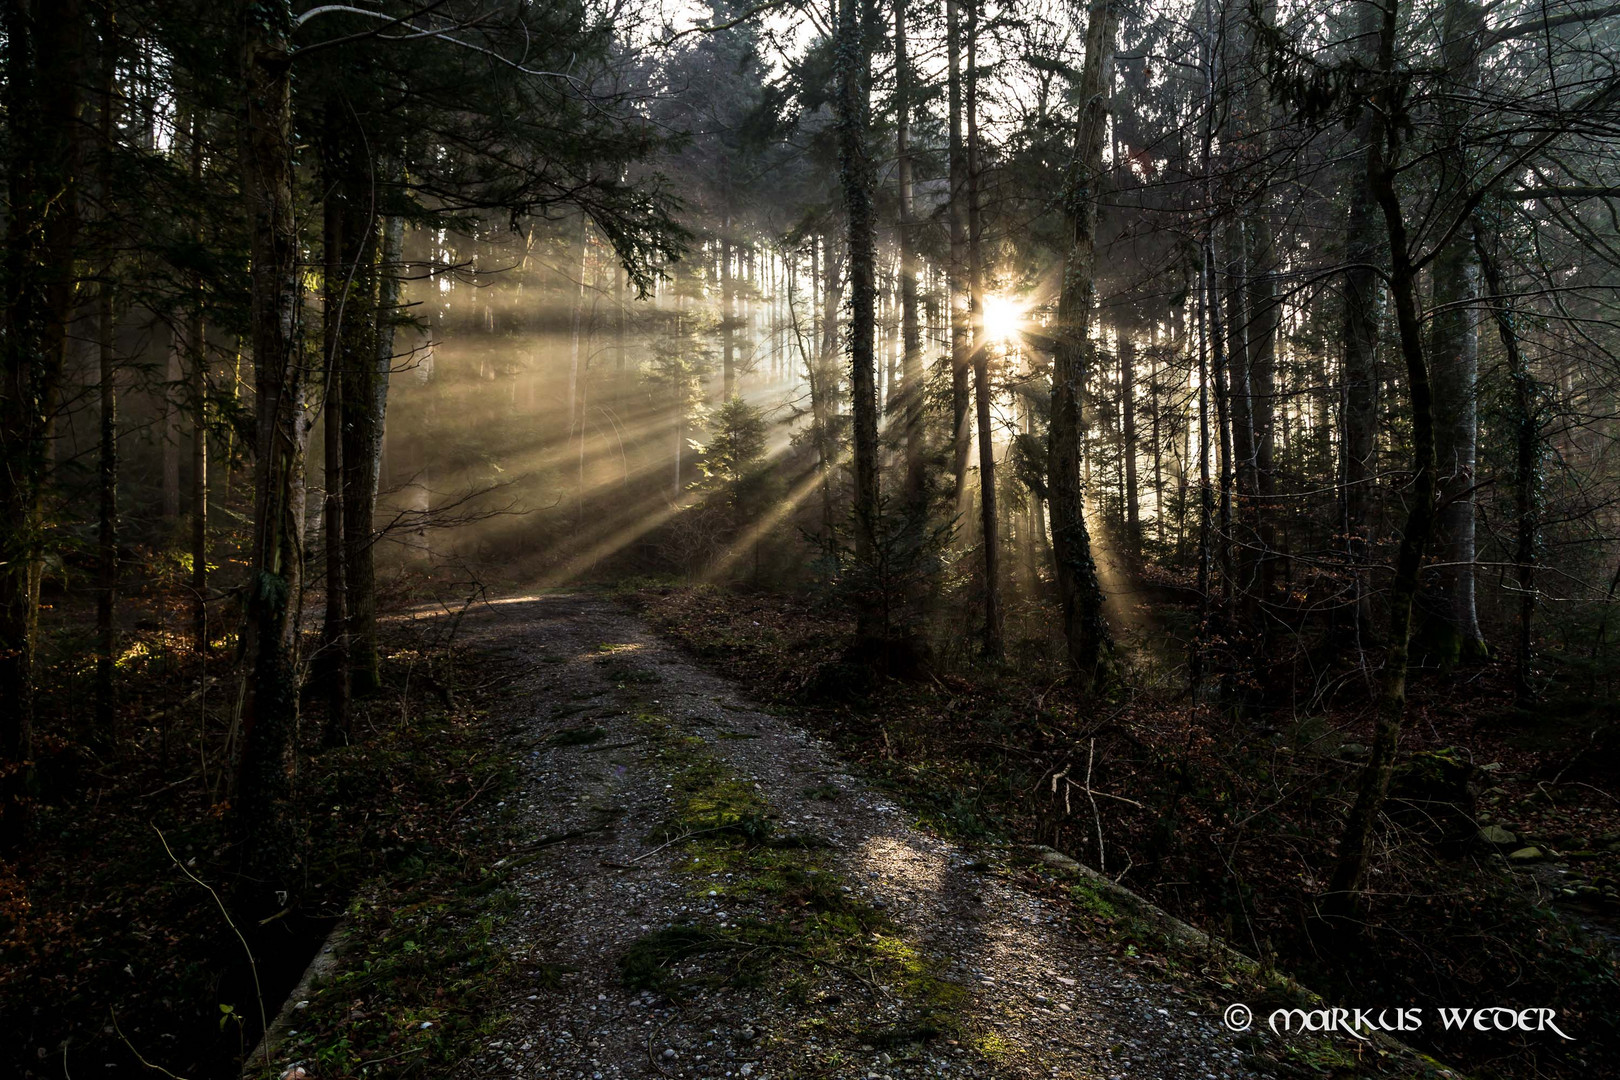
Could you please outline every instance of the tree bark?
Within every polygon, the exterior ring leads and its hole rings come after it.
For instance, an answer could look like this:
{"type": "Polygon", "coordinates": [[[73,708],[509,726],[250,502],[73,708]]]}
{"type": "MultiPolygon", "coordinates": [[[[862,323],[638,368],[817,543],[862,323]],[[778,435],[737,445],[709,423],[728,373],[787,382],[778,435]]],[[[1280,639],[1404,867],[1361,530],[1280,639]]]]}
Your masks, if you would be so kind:
{"type": "MultiPolygon", "coordinates": [[[[869,154],[870,58],[866,38],[869,21],[868,0],[840,0],[837,51],[838,88],[836,119],[839,138],[840,183],[846,215],[849,279],[849,354],[852,404],[855,537],[855,557],[864,566],[871,567],[874,561],[878,512],[876,366],[875,344],[876,288],[875,217],[873,193],[873,166],[869,154]]],[[[869,608],[863,605],[863,621],[870,620],[869,608]]],[[[880,629],[868,621],[868,633],[880,629]]]]}
{"type": "MultiPolygon", "coordinates": [[[[347,607],[351,694],[369,695],[381,687],[380,660],[376,622],[377,612],[374,515],[382,478],[388,396],[400,310],[400,287],[403,271],[404,218],[395,212],[381,215],[380,254],[375,268],[376,290],[368,378],[356,381],[345,390],[345,410],[350,441],[345,446],[345,523],[347,607]]],[[[383,181],[393,191],[404,181],[401,158],[391,154],[382,157],[383,181]]]]}
{"type": "Polygon", "coordinates": [[[349,131],[340,101],[330,100],[325,105],[322,159],[323,178],[327,193],[323,208],[323,308],[324,398],[323,402],[324,468],[323,530],[326,576],[326,603],[323,624],[320,662],[317,669],[326,693],[327,713],[324,742],[329,748],[348,742],[350,690],[344,503],[344,360],[342,331],[350,283],[348,255],[345,244],[346,202],[354,196],[347,186],[350,171],[343,162],[349,131]]]}
{"type": "Polygon", "coordinates": [[[1127,557],[1134,563],[1141,557],[1141,531],[1139,501],[1137,456],[1138,449],[1135,392],[1135,344],[1127,329],[1119,338],[1119,356],[1121,385],[1123,458],[1125,481],[1125,545],[1127,557]]]}
{"type": "MultiPolygon", "coordinates": [[[[1266,624],[1260,617],[1259,604],[1272,595],[1274,575],[1276,536],[1274,517],[1276,487],[1274,407],[1277,340],[1281,311],[1276,294],[1277,257],[1270,181],[1264,173],[1242,220],[1247,267],[1243,285],[1248,316],[1242,386],[1250,447],[1250,488],[1246,513],[1249,535],[1244,540],[1251,546],[1245,592],[1249,602],[1248,619],[1251,626],[1263,632],[1266,624]]],[[[1274,124],[1270,99],[1263,79],[1252,79],[1246,90],[1245,113],[1253,150],[1264,161],[1270,157],[1274,124]]],[[[1276,22],[1276,0],[1260,0],[1259,17],[1268,24],[1276,22]]]]}
{"type": "MultiPolygon", "coordinates": [[[[110,253],[102,258],[96,299],[99,417],[98,480],[97,614],[96,729],[98,740],[116,745],[117,727],[116,688],[116,608],[119,577],[118,540],[118,400],[115,343],[115,259],[110,253]]],[[[103,9],[101,30],[103,51],[98,108],[98,186],[105,206],[113,187],[112,156],[116,102],[116,69],[115,28],[110,10],[103,9]]]]}
{"type": "Polygon", "coordinates": [[[166,357],[164,380],[161,388],[162,408],[160,483],[160,512],[168,527],[172,528],[179,519],[181,505],[180,479],[181,423],[182,410],[178,399],[184,393],[183,358],[189,351],[185,330],[185,315],[177,308],[170,312],[170,339],[166,357]]]}
{"type": "Polygon", "coordinates": [[[978,121],[978,73],[977,60],[979,25],[978,0],[968,0],[966,99],[969,286],[976,423],[979,458],[980,516],[984,579],[985,653],[990,659],[999,660],[1003,653],[1003,622],[1000,579],[1000,543],[995,472],[994,436],[991,420],[990,344],[986,338],[984,322],[985,272],[983,250],[983,217],[980,201],[981,148],[978,121]]]}
{"type": "MultiPolygon", "coordinates": [[[[191,412],[191,488],[190,492],[192,633],[195,647],[200,655],[206,655],[208,643],[207,602],[208,560],[207,541],[207,498],[208,492],[207,439],[208,357],[205,323],[203,281],[199,273],[191,281],[192,295],[188,313],[187,344],[188,402],[191,412]]],[[[200,189],[203,169],[202,119],[194,110],[191,116],[189,140],[189,166],[193,189],[200,189]]],[[[202,237],[198,235],[194,239],[201,247],[202,237]]]]}
{"type": "Polygon", "coordinates": [[[964,510],[970,445],[969,417],[970,317],[966,275],[967,220],[966,205],[968,167],[963,133],[962,42],[959,0],[946,0],[949,122],[948,167],[949,196],[948,205],[949,233],[948,284],[950,307],[950,351],[952,378],[952,464],[954,480],[953,499],[957,512],[964,510]]]}
{"type": "MultiPolygon", "coordinates": [[[[1349,212],[1346,226],[1342,444],[1342,528],[1349,571],[1349,625],[1355,642],[1361,645],[1371,628],[1371,604],[1367,560],[1374,477],[1376,472],[1377,392],[1376,352],[1379,326],[1379,244],[1376,201],[1365,165],[1365,152],[1376,132],[1374,110],[1363,110],[1354,129],[1354,145],[1363,153],[1363,161],[1349,181],[1349,212]]],[[[1359,41],[1375,41],[1381,17],[1377,4],[1362,3],[1356,29],[1359,41]]],[[[1363,49],[1371,55],[1373,47],[1363,49]]]]}
{"type": "Polygon", "coordinates": [[[912,79],[907,41],[907,0],[895,0],[896,130],[898,206],[898,236],[900,256],[901,345],[902,352],[899,409],[905,441],[905,466],[904,495],[908,515],[916,528],[921,528],[926,518],[925,452],[921,334],[919,321],[916,240],[913,231],[913,166],[910,147],[912,79]]]}
{"type": "MultiPolygon", "coordinates": [[[[1426,628],[1427,644],[1442,664],[1477,661],[1488,654],[1478,622],[1475,597],[1476,522],[1474,488],[1476,483],[1478,347],[1477,301],[1480,270],[1472,239],[1472,214],[1433,260],[1433,291],[1428,354],[1432,361],[1439,500],[1436,522],[1436,542],[1441,564],[1435,575],[1435,593],[1426,628]]],[[[1442,213],[1457,213],[1464,199],[1469,172],[1460,96],[1472,94],[1479,80],[1478,59],[1484,33],[1484,9],[1472,0],[1447,0],[1444,13],[1442,53],[1447,91],[1440,100],[1441,188],[1435,204],[1442,213]]]]}
{"type": "Polygon", "coordinates": [[[1395,187],[1396,163],[1385,156],[1392,126],[1384,110],[1385,100],[1394,96],[1392,81],[1399,5],[1393,0],[1385,7],[1379,39],[1377,99],[1371,110],[1377,115],[1368,145],[1368,183],[1384,216],[1391,255],[1390,289],[1394,300],[1411,404],[1412,471],[1407,518],[1400,545],[1390,597],[1390,631],[1372,746],[1360,780],[1357,798],[1345,823],[1326,902],[1328,912],[1344,917],[1360,906],[1374,828],[1389,786],[1404,715],[1413,606],[1417,591],[1421,564],[1433,530],[1436,481],[1436,436],[1428,366],[1424,356],[1414,268],[1403,209],[1395,187]]]}
{"type": "Polygon", "coordinates": [[[735,372],[735,340],[736,318],[735,283],[732,269],[733,249],[729,236],[730,220],[728,213],[722,227],[725,231],[720,240],[720,264],[722,315],[721,319],[723,366],[722,401],[729,400],[735,392],[736,377],[735,372]]]}
{"type": "Polygon", "coordinates": [[[247,642],[252,687],[237,778],[233,820],[243,863],[243,914],[257,918],[280,909],[295,890],[299,857],[293,825],[293,776],[299,687],[294,606],[301,592],[304,527],[304,464],[308,435],[305,375],[298,347],[298,248],[293,193],[288,37],[292,20],[285,3],[237,0],[237,24],[242,34],[241,77],[246,110],[241,129],[241,167],[252,263],[251,320],[256,396],[255,500],[247,642]]]}
{"type": "Polygon", "coordinates": [[[1114,0],[1093,0],[1088,15],[1084,64],[1077,90],[1082,107],[1075,137],[1074,167],[1064,193],[1064,215],[1069,245],[1059,303],[1057,337],[1053,360],[1053,393],[1048,459],[1054,563],[1069,658],[1083,693],[1098,694],[1115,679],[1112,639],[1102,613],[1102,596],[1084,512],[1080,459],[1084,420],[1081,403],[1095,349],[1092,321],[1096,302],[1096,247],[1099,191],[1106,124],[1106,91],[1110,81],[1118,15],[1114,0]]]}
{"type": "Polygon", "coordinates": [[[80,0],[39,0],[31,6],[17,1],[4,6],[6,110],[9,120],[7,243],[4,251],[5,325],[0,350],[0,526],[0,703],[0,850],[18,844],[29,833],[36,782],[33,760],[33,681],[44,552],[44,492],[49,481],[51,424],[58,405],[74,290],[74,259],[80,234],[79,169],[82,142],[77,131],[84,78],[84,15],[80,0]]]}
{"type": "Polygon", "coordinates": [[[1539,542],[1539,498],[1541,439],[1538,405],[1539,389],[1522,352],[1512,304],[1497,265],[1483,238],[1476,230],[1476,251],[1491,300],[1489,304],[1507,357],[1509,377],[1513,387],[1512,421],[1515,447],[1515,469],[1514,484],[1516,542],[1514,557],[1519,604],[1515,664],[1515,699],[1523,705],[1534,697],[1532,670],[1534,658],[1533,627],[1537,601],[1536,571],[1539,542]]]}
{"type": "Polygon", "coordinates": [[[346,594],[345,611],[349,693],[360,698],[375,693],[381,684],[376,624],[374,509],[379,485],[389,364],[393,349],[393,320],[397,316],[399,243],[402,224],[396,216],[383,226],[395,230],[392,271],[378,269],[379,216],[375,169],[356,161],[348,184],[351,194],[344,206],[343,251],[348,282],[342,308],[339,370],[341,374],[342,438],[343,557],[346,594]],[[378,299],[390,275],[388,306],[382,309],[378,299]]]}

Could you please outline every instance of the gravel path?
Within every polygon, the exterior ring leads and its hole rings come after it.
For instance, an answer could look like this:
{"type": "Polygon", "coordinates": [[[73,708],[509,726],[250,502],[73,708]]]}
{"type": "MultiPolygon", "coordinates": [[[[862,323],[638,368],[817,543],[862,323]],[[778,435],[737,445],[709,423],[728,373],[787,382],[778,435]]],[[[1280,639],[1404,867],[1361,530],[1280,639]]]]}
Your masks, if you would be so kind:
{"type": "Polygon", "coordinates": [[[903,810],[850,774],[831,749],[786,718],[748,706],[745,687],[704,672],[621,607],[591,595],[553,595],[500,601],[467,614],[460,641],[492,661],[518,665],[505,708],[523,773],[516,801],[489,811],[516,815],[525,840],[511,856],[531,859],[515,873],[517,901],[504,941],[532,980],[509,1005],[513,1019],[465,1072],[473,1077],[986,1077],[1217,1078],[1257,1075],[1211,1008],[1081,937],[1062,908],[987,870],[979,855],[917,829],[903,810]],[[820,837],[828,846],[815,853],[842,895],[887,923],[862,941],[899,957],[892,965],[831,965],[779,944],[749,980],[726,977],[738,950],[697,953],[670,962],[682,990],[627,990],[619,962],[637,941],[674,926],[698,926],[717,936],[782,917],[770,897],[737,892],[721,869],[709,876],[695,845],[659,840],[680,794],[669,747],[701,760],[756,793],[776,834],[820,837]],[[953,1020],[933,1037],[906,1041],[920,985],[948,1004],[953,1020]]]}

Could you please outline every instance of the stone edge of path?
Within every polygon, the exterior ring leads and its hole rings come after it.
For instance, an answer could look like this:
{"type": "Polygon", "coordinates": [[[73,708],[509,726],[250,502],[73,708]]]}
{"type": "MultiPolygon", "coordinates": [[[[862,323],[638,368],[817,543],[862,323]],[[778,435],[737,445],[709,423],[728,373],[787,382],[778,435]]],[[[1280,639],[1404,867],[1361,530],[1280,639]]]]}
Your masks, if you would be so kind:
{"type": "MultiPolygon", "coordinates": [[[[1228,944],[1176,917],[1139,894],[1119,884],[1100,872],[1047,845],[1018,845],[1035,856],[1044,865],[1079,879],[1102,898],[1123,910],[1134,920],[1163,935],[1172,948],[1185,954],[1211,955],[1283,996],[1291,1005],[1309,1010],[1331,1007],[1321,995],[1304,986],[1287,973],[1266,967],[1228,944]]],[[[1461,1078],[1467,1074],[1380,1031],[1373,1031],[1368,1041],[1392,1054],[1418,1062],[1449,1076],[1461,1078]]]]}
{"type": "Polygon", "coordinates": [[[337,973],[345,953],[350,921],[347,915],[339,918],[325,938],[254,1049],[242,1062],[242,1080],[258,1080],[263,1074],[257,1070],[270,1066],[279,1067],[278,1076],[284,1076],[291,1067],[280,1061],[282,1044],[298,1010],[298,1002],[308,1000],[314,981],[337,973]]]}

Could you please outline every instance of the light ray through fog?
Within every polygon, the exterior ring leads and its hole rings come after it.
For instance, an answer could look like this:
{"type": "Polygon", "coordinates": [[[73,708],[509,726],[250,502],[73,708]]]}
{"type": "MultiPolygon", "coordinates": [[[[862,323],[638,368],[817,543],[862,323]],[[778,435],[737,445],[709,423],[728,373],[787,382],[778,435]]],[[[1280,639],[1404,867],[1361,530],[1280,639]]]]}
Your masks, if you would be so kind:
{"type": "Polygon", "coordinates": [[[703,575],[702,580],[711,583],[721,580],[747,555],[762,538],[772,533],[813,494],[820,490],[824,484],[832,484],[838,469],[842,468],[849,458],[846,452],[834,461],[828,476],[818,463],[782,498],[765,514],[732,543],[729,551],[703,575]]]}
{"type": "Polygon", "coordinates": [[[543,575],[541,579],[542,587],[556,587],[576,581],[604,559],[631,546],[667,522],[684,508],[680,504],[670,503],[646,513],[629,525],[619,528],[543,575]]]}

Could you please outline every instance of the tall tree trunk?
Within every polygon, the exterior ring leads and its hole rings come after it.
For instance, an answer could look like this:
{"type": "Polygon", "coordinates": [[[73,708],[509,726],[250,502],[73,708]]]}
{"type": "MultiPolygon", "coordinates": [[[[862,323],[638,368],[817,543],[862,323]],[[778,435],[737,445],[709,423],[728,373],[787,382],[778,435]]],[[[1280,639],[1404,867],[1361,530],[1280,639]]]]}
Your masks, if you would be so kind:
{"type": "Polygon", "coordinates": [[[1096,251],[1099,187],[1102,179],[1107,89],[1110,84],[1118,15],[1114,0],[1093,0],[1088,13],[1084,64],[1077,90],[1082,106],[1076,131],[1073,173],[1065,190],[1064,211],[1069,247],[1059,303],[1057,337],[1053,360],[1053,391],[1048,460],[1055,571],[1070,662],[1077,674],[1082,692],[1095,694],[1114,680],[1115,666],[1111,637],[1102,613],[1102,597],[1084,511],[1080,464],[1083,422],[1081,403],[1095,349],[1092,325],[1096,303],[1096,251]]]}
{"type": "Polygon", "coordinates": [[[985,654],[992,659],[1000,659],[1003,652],[1003,624],[1000,578],[1000,541],[998,524],[994,442],[991,415],[990,351],[984,324],[985,272],[983,250],[983,216],[980,204],[980,171],[982,158],[978,122],[978,75],[977,58],[980,13],[977,0],[968,0],[968,17],[966,90],[967,172],[969,231],[969,284],[977,439],[979,452],[981,531],[984,576],[985,654]]]}
{"type": "Polygon", "coordinates": [[[323,402],[324,470],[323,531],[326,574],[326,601],[318,676],[326,691],[327,715],[324,742],[329,748],[348,742],[350,691],[344,504],[344,382],[343,325],[351,281],[345,233],[347,203],[356,194],[348,189],[349,169],[343,159],[351,135],[341,103],[331,99],[325,104],[322,149],[323,182],[328,192],[323,207],[323,344],[324,398],[323,402]]]}
{"type": "Polygon", "coordinates": [[[117,655],[115,614],[119,573],[118,546],[118,429],[116,368],[113,337],[115,332],[112,269],[108,264],[97,290],[97,334],[99,401],[100,405],[97,622],[96,737],[110,744],[116,740],[116,698],[115,665],[117,655]]]}
{"type": "MultiPolygon", "coordinates": [[[[350,692],[368,696],[381,687],[377,626],[374,513],[380,486],[389,383],[395,348],[395,331],[400,319],[400,283],[402,275],[404,220],[395,212],[378,217],[378,194],[370,195],[364,221],[367,247],[360,265],[366,276],[362,287],[357,284],[354,294],[361,307],[352,314],[345,313],[345,324],[354,326],[344,370],[344,525],[346,605],[350,692]],[[381,254],[374,249],[380,234],[381,254]]],[[[403,182],[402,163],[393,153],[380,158],[381,182],[391,192],[403,182]]]]}
{"type": "Polygon", "coordinates": [[[1126,528],[1124,542],[1127,556],[1133,563],[1141,557],[1141,531],[1139,502],[1137,457],[1138,449],[1135,392],[1135,344],[1128,329],[1119,336],[1119,352],[1122,408],[1122,448],[1125,482],[1124,502],[1126,528]]]}
{"type": "MultiPolygon", "coordinates": [[[[1436,542],[1441,564],[1436,573],[1436,591],[1425,625],[1427,644],[1442,664],[1481,660],[1488,654],[1478,622],[1475,598],[1476,519],[1474,489],[1477,479],[1478,284],[1480,271],[1472,238],[1472,215],[1433,260],[1433,291],[1428,354],[1432,361],[1439,502],[1436,520],[1436,542]]],[[[1478,61],[1484,29],[1484,9],[1472,0],[1446,0],[1442,28],[1442,55],[1449,87],[1440,104],[1442,186],[1435,204],[1441,214],[1459,212],[1470,173],[1463,122],[1464,97],[1475,92],[1479,78],[1478,61]]]]}
{"type": "Polygon", "coordinates": [[[736,323],[735,300],[735,285],[732,266],[734,252],[729,236],[730,220],[729,214],[724,218],[720,247],[721,300],[722,304],[721,321],[723,365],[723,383],[722,400],[729,400],[735,391],[735,335],[736,323]]]}
{"type": "Polygon", "coordinates": [[[0,353],[0,531],[0,703],[0,850],[20,842],[29,832],[36,778],[33,766],[33,682],[44,553],[44,493],[49,480],[51,422],[57,410],[75,285],[73,264],[80,232],[78,173],[82,141],[78,134],[86,29],[80,0],[38,0],[31,6],[18,1],[4,5],[6,110],[9,119],[7,241],[4,253],[5,321],[0,353]]]}
{"type": "Polygon", "coordinates": [[[825,388],[825,399],[830,413],[836,411],[835,376],[830,371],[836,368],[836,358],[839,352],[839,312],[842,302],[844,283],[838,253],[830,230],[823,234],[820,247],[822,271],[820,278],[822,286],[822,300],[818,324],[821,332],[820,359],[824,369],[822,377],[825,388]]]}
{"type": "MultiPolygon", "coordinates": [[[[209,373],[202,276],[197,273],[191,281],[192,295],[188,313],[188,387],[187,400],[191,410],[191,489],[190,493],[192,626],[194,645],[200,655],[206,655],[208,644],[207,601],[208,562],[207,537],[208,514],[207,421],[208,377],[209,373]]],[[[189,168],[194,191],[201,188],[203,167],[202,117],[192,112],[189,139],[189,168]]],[[[199,234],[193,237],[200,247],[203,240],[199,234]]]]}
{"type": "MultiPolygon", "coordinates": [[[[345,208],[345,272],[351,275],[343,307],[339,370],[342,376],[343,545],[347,596],[345,607],[350,693],[359,696],[373,695],[381,684],[377,642],[373,518],[380,473],[387,381],[386,364],[378,339],[379,322],[378,218],[373,178],[357,172],[351,185],[357,192],[345,208]]],[[[393,352],[390,333],[388,356],[393,352]]]]}
{"type": "Polygon", "coordinates": [[[1226,235],[1230,253],[1226,276],[1228,284],[1227,363],[1216,368],[1217,398],[1225,403],[1221,413],[1222,435],[1222,495],[1223,569],[1228,577],[1226,588],[1230,599],[1240,609],[1243,626],[1255,625],[1254,601],[1256,593],[1257,555],[1255,506],[1258,488],[1250,361],[1253,351],[1254,313],[1250,305],[1253,298],[1249,285],[1248,221],[1241,217],[1227,222],[1226,235]],[[1240,524],[1237,533],[1233,532],[1233,510],[1240,524]]]}
{"type": "Polygon", "coordinates": [[[1515,664],[1515,697],[1522,704],[1532,700],[1533,628],[1537,598],[1536,571],[1539,536],[1539,470],[1542,451],[1537,400],[1540,392],[1522,351],[1511,300],[1485,237],[1476,233],[1476,250],[1490,297],[1489,304],[1506,354],[1513,391],[1512,421],[1515,446],[1515,468],[1514,485],[1516,537],[1514,558],[1519,601],[1515,664]]]}
{"type": "Polygon", "coordinates": [[[924,410],[923,405],[923,368],[918,306],[917,257],[913,218],[913,166],[910,147],[912,79],[907,41],[907,0],[894,0],[896,75],[896,129],[901,320],[902,384],[899,401],[902,428],[905,439],[905,466],[904,495],[908,515],[915,527],[921,528],[926,519],[924,410]]]}
{"type": "MultiPolygon", "coordinates": [[[[1266,622],[1260,617],[1259,604],[1271,595],[1275,570],[1275,431],[1274,410],[1277,337],[1280,323],[1280,308],[1276,295],[1277,264],[1272,185],[1263,170],[1259,185],[1242,218],[1246,263],[1243,285],[1248,316],[1242,386],[1250,447],[1250,490],[1246,516],[1249,535],[1244,540],[1253,547],[1245,587],[1250,625],[1264,632],[1266,622]]],[[[1251,79],[1245,93],[1244,109],[1253,150],[1263,161],[1270,158],[1274,120],[1265,80],[1251,79]]],[[[1276,0],[1261,0],[1257,9],[1261,20],[1270,25],[1276,21],[1276,0]]],[[[1249,45],[1251,56],[1256,53],[1252,26],[1249,45]]]]}
{"type": "MultiPolygon", "coordinates": [[[[1349,181],[1349,213],[1346,227],[1342,445],[1342,524],[1350,573],[1349,624],[1356,644],[1361,644],[1370,631],[1371,605],[1367,563],[1374,476],[1376,472],[1377,392],[1376,352],[1379,326],[1379,243],[1376,201],[1365,165],[1366,148],[1376,134],[1375,110],[1364,109],[1355,124],[1353,145],[1364,155],[1349,181]]],[[[1382,15],[1377,5],[1363,2],[1357,22],[1358,41],[1375,42],[1382,15]]],[[[1373,60],[1374,45],[1362,45],[1369,65],[1373,60]]]]}
{"type": "MultiPolygon", "coordinates": [[[[1386,158],[1385,142],[1390,130],[1390,119],[1380,110],[1368,143],[1368,183],[1384,215],[1391,256],[1390,290],[1394,300],[1411,404],[1412,469],[1407,518],[1400,545],[1390,597],[1390,631],[1373,742],[1360,781],[1357,798],[1345,823],[1326,902],[1329,912],[1346,916],[1359,905],[1369,858],[1372,834],[1388,788],[1404,716],[1412,615],[1422,561],[1434,526],[1436,443],[1431,387],[1423,349],[1416,280],[1403,209],[1395,187],[1396,163],[1386,158]]],[[[1378,65],[1381,99],[1391,94],[1399,4],[1391,1],[1385,9],[1379,40],[1378,65]]]]}
{"type": "Polygon", "coordinates": [[[167,526],[172,528],[179,518],[181,506],[180,461],[182,431],[180,398],[184,394],[183,359],[190,349],[186,339],[184,314],[177,308],[170,313],[170,339],[167,352],[164,379],[162,386],[162,415],[160,467],[160,512],[167,526]]]}
{"type": "MultiPolygon", "coordinates": [[[[1236,578],[1233,556],[1232,508],[1235,468],[1228,378],[1232,359],[1243,354],[1241,339],[1234,334],[1242,324],[1242,315],[1223,323],[1220,278],[1225,277],[1229,283],[1233,277],[1233,264],[1229,263],[1224,274],[1212,272],[1208,277],[1210,314],[1212,385],[1215,407],[1216,429],[1215,445],[1219,451],[1217,481],[1219,527],[1214,537],[1220,570],[1223,618],[1228,615],[1235,595],[1236,578]],[[1226,334],[1228,326],[1233,332],[1233,337],[1226,334]]],[[[1228,287],[1234,309],[1241,309],[1241,290],[1228,287]]]]}
{"type": "Polygon", "coordinates": [[[966,205],[968,167],[963,133],[962,44],[960,0],[946,0],[947,34],[949,138],[948,151],[949,195],[948,205],[949,233],[948,282],[950,309],[950,350],[952,377],[952,464],[954,480],[953,501],[958,513],[965,509],[967,473],[971,442],[969,429],[970,315],[966,277],[967,215],[966,205]]]}
{"type": "MultiPolygon", "coordinates": [[[[116,684],[116,606],[119,577],[118,542],[118,401],[115,344],[115,258],[109,253],[102,258],[96,300],[99,413],[97,599],[96,733],[99,740],[115,746],[117,734],[116,684]]],[[[117,56],[114,19],[108,4],[101,16],[102,55],[98,109],[98,188],[105,208],[113,189],[112,154],[115,125],[117,56]]]]}
{"type": "Polygon", "coordinates": [[[304,465],[308,436],[305,371],[298,349],[299,286],[297,228],[293,199],[288,38],[291,20],[285,3],[237,0],[237,24],[242,34],[241,75],[246,114],[242,126],[241,166],[252,262],[251,319],[256,391],[257,435],[248,637],[252,691],[236,785],[234,823],[243,865],[243,914],[257,918],[276,912],[295,891],[299,856],[292,816],[295,739],[299,693],[294,608],[301,591],[304,526],[304,465]]]}
{"type": "MultiPolygon", "coordinates": [[[[855,557],[866,568],[874,567],[879,508],[877,462],[878,455],[875,350],[876,313],[874,171],[869,152],[870,59],[867,41],[869,0],[840,0],[837,51],[838,91],[835,114],[839,138],[840,183],[846,215],[849,279],[849,347],[853,429],[855,557]]],[[[888,625],[874,623],[869,606],[863,605],[864,637],[888,633],[888,625]]]]}
{"type": "MultiPolygon", "coordinates": [[[[1204,647],[1209,634],[1212,611],[1212,576],[1215,496],[1211,481],[1211,442],[1209,420],[1210,355],[1215,351],[1211,337],[1220,333],[1220,315],[1217,290],[1213,280],[1215,263],[1212,237],[1206,236],[1200,250],[1201,258],[1197,304],[1198,334],[1198,405],[1199,521],[1197,579],[1199,599],[1199,621],[1189,660],[1191,688],[1196,695],[1203,675],[1204,647]]],[[[1183,472],[1182,503],[1185,508],[1185,476],[1183,472]]]]}
{"type": "Polygon", "coordinates": [[[570,342],[570,361],[568,387],[569,439],[574,439],[576,430],[582,434],[584,421],[579,405],[582,383],[585,377],[583,343],[585,314],[586,274],[587,251],[589,243],[590,220],[588,215],[581,209],[575,246],[576,256],[571,270],[574,276],[570,342]]]}
{"type": "Polygon", "coordinates": [[[1166,541],[1165,485],[1163,471],[1163,434],[1161,428],[1162,409],[1160,399],[1160,374],[1156,352],[1149,372],[1149,400],[1151,427],[1153,486],[1155,498],[1155,539],[1161,550],[1166,541]]]}

